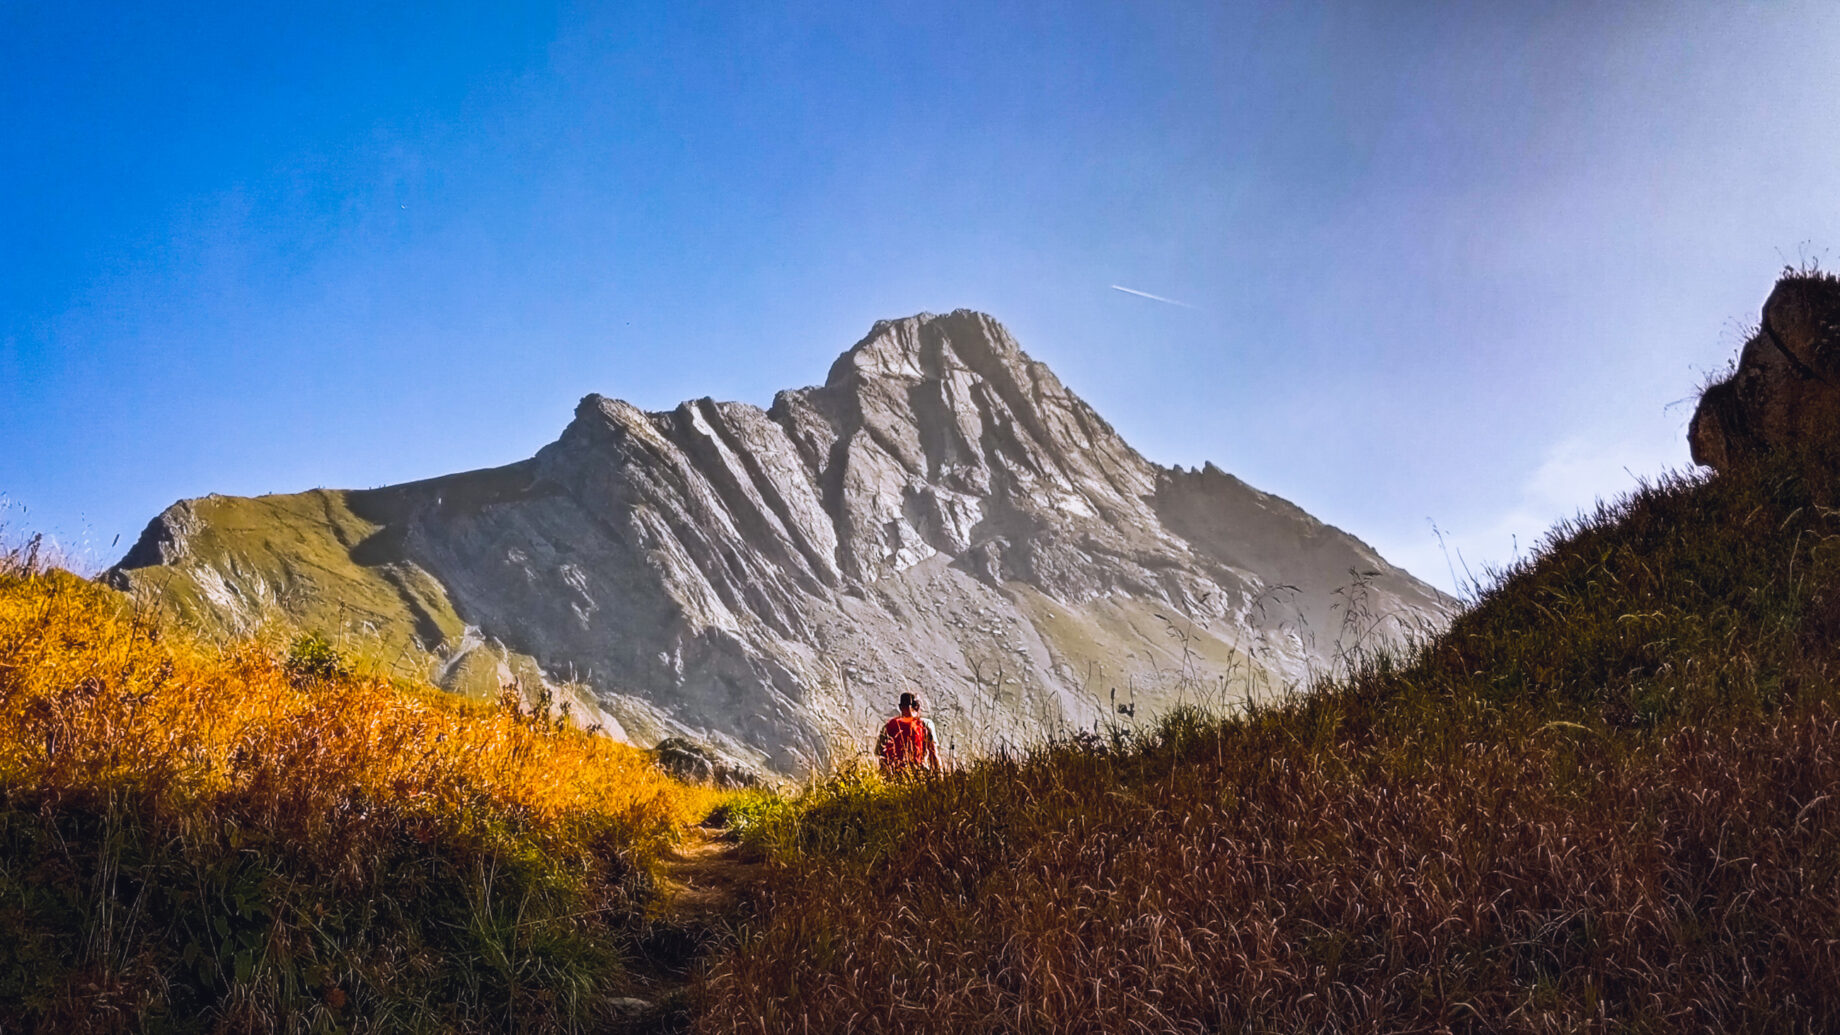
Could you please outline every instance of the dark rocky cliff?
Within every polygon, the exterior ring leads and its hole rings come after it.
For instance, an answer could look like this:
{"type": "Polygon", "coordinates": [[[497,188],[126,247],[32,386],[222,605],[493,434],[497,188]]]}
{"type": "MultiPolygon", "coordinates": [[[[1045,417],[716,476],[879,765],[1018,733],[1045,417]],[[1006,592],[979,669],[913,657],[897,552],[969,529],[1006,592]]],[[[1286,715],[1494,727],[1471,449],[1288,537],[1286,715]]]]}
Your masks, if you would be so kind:
{"type": "Polygon", "coordinates": [[[1840,455],[1840,280],[1830,274],[1785,272],[1764,304],[1756,331],[1743,346],[1730,375],[1706,387],[1688,430],[1694,461],[1721,471],[1771,453],[1792,449],[1811,449],[1840,455]]]}

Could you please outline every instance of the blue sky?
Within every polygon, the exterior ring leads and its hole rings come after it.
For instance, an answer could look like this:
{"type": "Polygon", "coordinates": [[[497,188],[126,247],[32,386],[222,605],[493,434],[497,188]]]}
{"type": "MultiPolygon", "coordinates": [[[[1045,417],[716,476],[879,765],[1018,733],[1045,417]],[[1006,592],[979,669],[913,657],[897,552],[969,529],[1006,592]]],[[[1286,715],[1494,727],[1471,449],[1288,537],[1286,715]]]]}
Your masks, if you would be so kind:
{"type": "Polygon", "coordinates": [[[991,311],[1152,460],[1193,465],[1209,460],[1357,534],[1431,581],[1453,585],[1432,521],[1475,568],[1507,560],[1561,517],[1686,459],[1691,392],[1733,353],[1779,269],[1840,247],[1840,8],[1829,4],[681,4],[297,6],[0,4],[0,483],[11,533],[45,530],[94,565],[114,560],[156,512],[179,497],[375,485],[519,460],[554,438],[590,390],[660,409],[702,394],[766,404],[776,389],[812,383],[875,319],[964,306],[991,311]],[[1110,289],[1114,284],[1189,303],[1189,309],[1110,289]]]}

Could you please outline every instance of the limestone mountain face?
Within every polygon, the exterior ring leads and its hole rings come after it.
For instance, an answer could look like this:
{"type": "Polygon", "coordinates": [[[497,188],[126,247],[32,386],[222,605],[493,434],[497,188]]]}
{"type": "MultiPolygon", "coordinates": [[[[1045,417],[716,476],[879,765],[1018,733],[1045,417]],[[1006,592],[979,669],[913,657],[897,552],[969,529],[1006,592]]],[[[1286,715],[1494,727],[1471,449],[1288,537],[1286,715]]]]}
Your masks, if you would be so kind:
{"type": "Polygon", "coordinates": [[[962,757],[1107,721],[1141,722],[1181,700],[1218,707],[1282,690],[1335,663],[1339,649],[1377,646],[1442,623],[1450,602],[1345,533],[1212,467],[1170,470],[1147,461],[988,315],[964,311],[882,322],[833,364],[824,385],[780,392],[769,409],[702,398],[656,414],[598,395],[587,396],[558,440],[519,464],[381,489],[184,501],[166,510],[109,576],[117,586],[161,599],[208,630],[229,635],[271,618],[375,641],[373,654],[423,665],[449,689],[488,694],[503,680],[550,687],[582,717],[639,744],[686,735],[743,763],[789,774],[863,747],[903,689],[922,690],[948,749],[962,757]]]}

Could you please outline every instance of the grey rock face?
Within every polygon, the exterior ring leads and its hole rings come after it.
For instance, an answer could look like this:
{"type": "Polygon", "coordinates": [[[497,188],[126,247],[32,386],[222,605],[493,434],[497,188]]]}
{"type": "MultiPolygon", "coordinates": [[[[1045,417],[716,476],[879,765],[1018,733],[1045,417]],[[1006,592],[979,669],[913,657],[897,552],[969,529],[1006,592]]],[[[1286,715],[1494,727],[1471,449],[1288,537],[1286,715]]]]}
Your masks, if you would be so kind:
{"type": "Polygon", "coordinates": [[[824,385],[779,393],[769,410],[702,398],[656,414],[591,394],[558,440],[518,465],[379,490],[326,495],[324,522],[298,496],[246,500],[237,520],[259,530],[269,511],[305,516],[290,537],[237,532],[209,506],[180,505],[156,522],[110,577],[130,590],[181,595],[214,628],[234,628],[247,601],[262,600],[290,615],[325,614],[328,595],[374,591],[374,623],[414,622],[414,643],[441,656],[437,677],[452,678],[485,651],[490,672],[524,672],[572,689],[615,733],[644,744],[688,736],[745,763],[790,774],[864,748],[902,689],[922,690],[948,752],[964,756],[1130,715],[1137,722],[1181,701],[1216,706],[1276,692],[1334,664],[1338,649],[1379,645],[1442,623],[1450,602],[1351,537],[1211,466],[1190,472],[1149,463],[988,315],[963,311],[882,322],[833,364],[824,385]],[[354,570],[307,570],[294,539],[332,542],[319,525],[335,526],[354,570]],[[403,619],[378,587],[397,587],[403,619]]]}
{"type": "Polygon", "coordinates": [[[755,786],[760,782],[749,772],[731,766],[706,745],[680,737],[669,737],[651,748],[656,765],[668,774],[684,782],[713,786],[724,789],[738,789],[755,786]]]}
{"type": "Polygon", "coordinates": [[[1689,428],[1689,444],[1695,462],[1720,471],[1775,450],[1804,445],[1833,445],[1840,441],[1840,280],[1820,274],[1809,276],[1785,276],[1775,287],[1763,308],[1758,331],[1743,347],[1732,376],[1705,389],[1689,428]]]}

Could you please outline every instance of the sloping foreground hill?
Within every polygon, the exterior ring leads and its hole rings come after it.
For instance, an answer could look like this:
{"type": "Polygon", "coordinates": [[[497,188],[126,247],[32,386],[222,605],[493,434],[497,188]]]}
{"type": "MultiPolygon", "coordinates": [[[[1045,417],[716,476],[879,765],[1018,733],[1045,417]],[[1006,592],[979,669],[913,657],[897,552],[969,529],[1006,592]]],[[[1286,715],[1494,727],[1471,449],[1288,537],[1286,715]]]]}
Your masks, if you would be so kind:
{"type": "MultiPolygon", "coordinates": [[[[1708,396],[1730,441],[1717,476],[1671,478],[1555,531],[1538,555],[1509,571],[1441,637],[1400,662],[1376,656],[1354,677],[1224,722],[1180,717],[1142,735],[1071,745],[898,788],[841,778],[755,820],[748,835],[778,873],[759,925],[709,976],[702,1028],[709,1031],[1840,1031],[1840,492],[1834,421],[1765,422],[1723,386],[1708,396]]],[[[1773,299],[1840,293],[1818,278],[1790,278],[1773,299]]],[[[1800,349],[1781,313],[1767,308],[1762,331],[1800,349]]],[[[1740,367],[1743,398],[1783,403],[1740,367]]],[[[1830,335],[1840,309],[1802,325],[1830,335]]],[[[1782,365],[1766,338],[1761,361],[1782,365]]]]}
{"type": "Polygon", "coordinates": [[[1352,537],[1210,465],[1191,471],[1152,464],[988,315],[966,311],[881,322],[834,363],[823,385],[780,392],[769,409],[704,398],[656,413],[594,394],[584,398],[558,440],[519,464],[377,489],[185,500],[163,512],[109,576],[115,586],[164,603],[210,634],[234,635],[269,618],[375,642],[386,656],[439,658],[429,675],[451,689],[491,696],[503,680],[549,686],[616,735],[647,747],[668,736],[691,736],[746,764],[794,774],[861,747],[903,689],[931,691],[935,718],[960,756],[1092,724],[1118,701],[1161,710],[1180,697],[1168,673],[1200,674],[1210,691],[1277,690],[1332,661],[1349,599],[1362,598],[1385,636],[1443,623],[1450,602],[1352,537]]]}
{"type": "Polygon", "coordinates": [[[472,706],[442,691],[353,674],[322,641],[304,640],[283,653],[251,640],[208,648],[137,613],[114,591],[0,551],[0,1031],[594,1031],[614,1022],[636,931],[652,898],[651,868],[660,849],[713,804],[714,793],[671,783],[642,752],[512,706],[472,706]]]}

